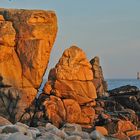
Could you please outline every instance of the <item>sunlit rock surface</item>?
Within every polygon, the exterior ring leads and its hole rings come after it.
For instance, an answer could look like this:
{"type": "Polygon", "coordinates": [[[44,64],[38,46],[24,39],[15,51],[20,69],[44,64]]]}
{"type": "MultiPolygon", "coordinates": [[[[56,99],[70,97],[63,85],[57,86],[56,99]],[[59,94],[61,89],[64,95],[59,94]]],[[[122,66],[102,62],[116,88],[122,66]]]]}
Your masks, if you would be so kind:
{"type": "MultiPolygon", "coordinates": [[[[4,88],[7,86],[12,87],[12,89],[9,89],[9,92],[13,94],[13,89],[14,87],[18,91],[20,96],[19,100],[17,104],[18,108],[23,111],[25,107],[26,107],[31,103],[35,96],[37,92],[36,90],[40,85],[42,81],[43,76],[48,65],[51,50],[55,40],[57,31],[57,19],[55,14],[53,11],[35,10],[29,10],[5,9],[1,8],[0,11],[0,78],[0,86],[4,88]]],[[[7,90],[0,89],[0,94],[4,94],[1,97],[2,99],[6,91],[7,90]]],[[[8,107],[7,103],[5,101],[4,103],[8,107]]],[[[19,116],[23,113],[21,113],[17,115],[19,116]]],[[[0,100],[0,104],[2,103],[0,100]]]]}
{"type": "Polygon", "coordinates": [[[48,108],[48,106],[49,102],[53,102],[51,97],[46,103],[44,103],[48,112],[50,120],[55,124],[54,119],[52,118],[59,118],[55,120],[56,122],[57,120],[57,126],[62,122],[78,123],[83,124],[92,124],[95,114],[95,113],[94,109],[90,107],[92,106],[90,105],[95,104],[96,94],[96,90],[93,81],[93,73],[91,69],[91,66],[86,57],[85,53],[79,48],[75,46],[71,46],[71,47],[65,50],[62,56],[56,66],[51,70],[49,76],[48,80],[49,79],[44,88],[44,92],[47,94],[52,95],[50,94],[54,95],[62,101],[63,109],[61,108],[62,112],[65,112],[61,118],[61,114],[57,111],[59,107],[59,106],[56,101],[54,103],[50,103],[53,104],[50,106],[54,106],[55,110],[56,111],[52,111],[53,109],[48,108]],[[88,108],[85,104],[89,104],[88,108]],[[58,117],[54,117],[53,113],[58,117]]]}

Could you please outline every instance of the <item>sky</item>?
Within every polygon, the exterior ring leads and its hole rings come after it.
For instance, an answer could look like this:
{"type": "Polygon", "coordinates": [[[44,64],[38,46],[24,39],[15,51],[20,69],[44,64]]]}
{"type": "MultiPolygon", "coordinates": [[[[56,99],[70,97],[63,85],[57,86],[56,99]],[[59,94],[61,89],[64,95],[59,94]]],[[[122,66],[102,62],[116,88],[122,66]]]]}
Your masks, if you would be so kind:
{"type": "Polygon", "coordinates": [[[86,54],[88,59],[90,60],[96,56],[99,56],[105,79],[115,78],[119,79],[128,78],[136,78],[136,74],[140,69],[140,0],[0,0],[0,7],[5,8],[33,9],[55,10],[58,20],[58,31],[56,40],[52,50],[49,66],[46,74],[46,76],[50,68],[54,67],[59,60],[64,50],[74,44],[83,49],[86,54]]]}

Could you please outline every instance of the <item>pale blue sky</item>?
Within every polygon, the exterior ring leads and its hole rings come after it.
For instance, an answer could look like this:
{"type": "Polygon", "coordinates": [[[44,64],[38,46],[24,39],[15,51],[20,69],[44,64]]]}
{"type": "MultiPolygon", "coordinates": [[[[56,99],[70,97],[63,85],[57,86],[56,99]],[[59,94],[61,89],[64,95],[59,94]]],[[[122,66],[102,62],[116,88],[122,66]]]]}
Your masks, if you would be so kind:
{"type": "Polygon", "coordinates": [[[17,8],[40,9],[53,10],[56,12],[58,19],[58,25],[59,29],[54,47],[52,51],[49,67],[49,69],[53,67],[58,61],[61,56],[63,51],[67,48],[73,44],[75,44],[84,50],[89,60],[95,56],[99,56],[101,60],[101,64],[103,69],[105,78],[136,78],[136,72],[140,70],[140,0],[10,0],[0,0],[0,7],[11,8],[17,8]]]}

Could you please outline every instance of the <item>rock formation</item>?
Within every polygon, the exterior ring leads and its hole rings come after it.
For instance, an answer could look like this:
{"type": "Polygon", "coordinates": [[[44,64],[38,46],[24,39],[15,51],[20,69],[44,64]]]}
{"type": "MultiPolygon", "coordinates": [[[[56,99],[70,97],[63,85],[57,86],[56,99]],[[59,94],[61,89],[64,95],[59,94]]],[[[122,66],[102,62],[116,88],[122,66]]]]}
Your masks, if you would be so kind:
{"type": "Polygon", "coordinates": [[[0,8],[0,13],[0,69],[0,78],[1,76],[0,86],[3,86],[3,88],[0,88],[0,103],[2,107],[3,111],[9,109],[10,101],[15,99],[16,95],[19,100],[16,107],[20,109],[16,111],[18,119],[20,115],[21,117],[21,113],[17,113],[17,112],[22,112],[32,101],[37,93],[36,89],[40,86],[44,72],[45,73],[49,60],[51,49],[55,40],[56,35],[57,31],[57,21],[55,13],[51,11],[35,10],[27,10],[5,9],[0,8]],[[15,94],[14,97],[10,94],[15,94]]]}
{"type": "Polygon", "coordinates": [[[100,97],[104,95],[105,93],[106,91],[107,93],[107,83],[104,79],[103,73],[102,70],[102,66],[101,68],[100,63],[99,56],[98,58],[97,56],[93,58],[90,62],[92,66],[92,69],[94,78],[94,82],[96,89],[96,90],[98,97],[100,97]]]}
{"type": "Polygon", "coordinates": [[[91,66],[86,57],[84,52],[79,48],[75,46],[73,46],[65,50],[57,65],[51,70],[49,76],[48,80],[49,79],[44,88],[44,92],[51,95],[49,100],[46,100],[45,104],[50,119],[54,124],[58,125],[62,122],[78,123],[83,124],[90,124],[92,123],[95,116],[95,112],[93,108],[91,106],[95,105],[96,91],[93,82],[93,74],[91,68],[91,66]],[[51,96],[54,95],[53,97],[51,96]]]}
{"type": "Polygon", "coordinates": [[[114,100],[119,103],[126,108],[129,108],[137,112],[140,110],[140,93],[139,89],[135,86],[125,85],[127,86],[122,86],[118,88],[116,88],[112,90],[109,91],[110,97],[114,100]]]}
{"type": "Polygon", "coordinates": [[[54,139],[60,140],[64,139],[66,140],[77,139],[115,139],[113,138],[122,139],[139,139],[140,137],[140,91],[137,87],[128,85],[109,91],[109,95],[104,99],[104,94],[107,90],[107,85],[104,79],[98,56],[88,62],[84,52],[80,48],[73,46],[65,50],[57,65],[50,71],[49,76],[42,93],[32,106],[30,105],[34,98],[40,85],[44,73],[49,61],[50,52],[56,36],[57,30],[57,20],[54,12],[50,11],[36,10],[22,10],[0,9],[0,108],[0,139],[11,140],[27,139],[38,140],[43,139],[47,140],[54,139]],[[28,126],[19,122],[15,123],[15,121],[21,121],[31,126],[28,126]],[[47,123],[51,121],[54,125],[47,123]],[[38,126],[35,129],[33,126],[38,126]],[[61,126],[61,129],[56,128],[61,126]]]}

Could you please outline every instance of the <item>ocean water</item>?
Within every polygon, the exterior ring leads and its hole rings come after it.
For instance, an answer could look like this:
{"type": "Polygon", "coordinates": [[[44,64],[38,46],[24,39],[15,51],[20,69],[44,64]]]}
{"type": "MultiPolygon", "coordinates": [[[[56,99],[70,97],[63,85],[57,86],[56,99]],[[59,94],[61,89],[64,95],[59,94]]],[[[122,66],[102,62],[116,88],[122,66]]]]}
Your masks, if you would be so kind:
{"type": "Polygon", "coordinates": [[[140,90],[140,80],[134,79],[108,79],[106,80],[108,84],[108,90],[109,90],[120,87],[121,86],[128,85],[137,86],[140,90]]]}

